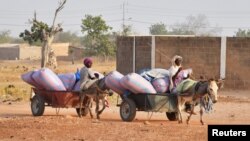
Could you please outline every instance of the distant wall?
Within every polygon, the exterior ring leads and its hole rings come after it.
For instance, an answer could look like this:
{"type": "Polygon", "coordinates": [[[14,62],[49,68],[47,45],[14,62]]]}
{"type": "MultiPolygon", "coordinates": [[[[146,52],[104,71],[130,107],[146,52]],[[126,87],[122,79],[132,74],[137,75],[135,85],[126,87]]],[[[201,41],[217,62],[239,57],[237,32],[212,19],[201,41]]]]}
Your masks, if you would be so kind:
{"type": "Polygon", "coordinates": [[[69,43],[53,43],[51,47],[54,51],[57,57],[58,56],[68,56],[69,43]]]}
{"type": "Polygon", "coordinates": [[[32,60],[41,59],[41,47],[34,46],[28,47],[30,46],[21,46],[20,49],[20,58],[18,59],[28,59],[32,60]]]}
{"type": "Polygon", "coordinates": [[[82,59],[83,58],[84,48],[83,47],[79,47],[69,46],[69,52],[72,52],[72,54],[69,53],[69,57],[72,58],[73,55],[74,57],[74,59],[82,59]]]}
{"type": "Polygon", "coordinates": [[[17,44],[16,46],[8,47],[0,47],[0,60],[14,60],[19,59],[20,55],[19,57],[19,47],[17,44]]]}
{"type": "MultiPolygon", "coordinates": [[[[21,45],[15,44],[1,44],[0,47],[0,60],[7,60],[24,59],[40,59],[41,57],[41,47],[39,46],[31,46],[27,44],[19,44],[21,45]]],[[[58,58],[68,58],[69,43],[53,43],[52,45],[52,49],[53,49],[55,53],[58,58]]]]}
{"type": "MultiPolygon", "coordinates": [[[[171,64],[171,58],[175,55],[180,55],[184,58],[183,67],[186,68],[193,68],[194,77],[198,79],[201,75],[207,78],[219,78],[222,76],[221,67],[221,55],[222,37],[180,37],[158,36],[130,36],[128,37],[121,37],[117,38],[117,70],[124,74],[126,74],[134,71],[136,72],[143,68],[169,68],[171,64]]],[[[246,38],[226,37],[226,59],[225,63],[226,67],[225,76],[225,87],[231,89],[250,89],[250,72],[249,74],[250,66],[250,38],[246,38]]]]}

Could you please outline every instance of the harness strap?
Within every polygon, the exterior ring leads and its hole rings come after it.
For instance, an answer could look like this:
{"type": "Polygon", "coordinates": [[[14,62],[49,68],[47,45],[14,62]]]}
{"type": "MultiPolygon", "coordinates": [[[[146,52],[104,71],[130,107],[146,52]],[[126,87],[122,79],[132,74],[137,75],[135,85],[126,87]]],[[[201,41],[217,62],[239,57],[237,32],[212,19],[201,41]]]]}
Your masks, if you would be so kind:
{"type": "Polygon", "coordinates": [[[196,98],[197,95],[197,92],[199,88],[201,85],[201,83],[204,83],[200,81],[196,83],[194,89],[194,95],[192,99],[193,101],[196,100],[197,96],[196,98]]]}

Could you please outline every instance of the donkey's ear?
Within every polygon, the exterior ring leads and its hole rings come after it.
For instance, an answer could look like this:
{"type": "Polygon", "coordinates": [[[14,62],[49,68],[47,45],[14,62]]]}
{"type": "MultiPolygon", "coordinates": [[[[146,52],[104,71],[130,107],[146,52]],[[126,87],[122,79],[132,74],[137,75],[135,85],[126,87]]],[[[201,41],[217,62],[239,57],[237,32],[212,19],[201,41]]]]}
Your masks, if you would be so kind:
{"type": "Polygon", "coordinates": [[[219,89],[223,88],[224,86],[224,84],[225,80],[223,79],[219,79],[217,80],[216,81],[217,85],[219,89]]]}

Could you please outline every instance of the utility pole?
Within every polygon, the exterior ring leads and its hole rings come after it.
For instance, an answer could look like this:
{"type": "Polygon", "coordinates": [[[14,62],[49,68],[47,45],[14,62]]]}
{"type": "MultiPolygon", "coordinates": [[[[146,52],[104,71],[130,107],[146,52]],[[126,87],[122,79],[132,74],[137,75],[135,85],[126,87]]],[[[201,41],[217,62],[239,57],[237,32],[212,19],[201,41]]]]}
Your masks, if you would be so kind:
{"type": "Polygon", "coordinates": [[[123,3],[122,9],[123,7],[123,18],[122,21],[123,19],[122,27],[123,31],[122,32],[124,35],[125,25],[125,0],[123,3]]]}

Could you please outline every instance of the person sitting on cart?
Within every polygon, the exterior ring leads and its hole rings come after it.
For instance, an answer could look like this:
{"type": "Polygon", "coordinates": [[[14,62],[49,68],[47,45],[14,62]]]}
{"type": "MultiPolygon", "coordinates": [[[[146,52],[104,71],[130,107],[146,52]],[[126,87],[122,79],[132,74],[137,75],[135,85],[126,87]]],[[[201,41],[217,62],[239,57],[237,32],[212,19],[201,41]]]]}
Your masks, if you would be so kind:
{"type": "Polygon", "coordinates": [[[182,62],[183,60],[181,56],[176,55],[172,58],[171,62],[172,64],[170,68],[168,69],[169,73],[169,77],[170,83],[169,90],[172,91],[174,87],[174,83],[173,83],[174,81],[174,77],[178,72],[182,70],[182,62]]]}
{"type": "Polygon", "coordinates": [[[171,62],[172,64],[169,69],[163,69],[159,68],[151,69],[147,69],[139,73],[140,75],[150,82],[151,82],[155,79],[158,78],[169,77],[170,83],[169,90],[172,91],[174,87],[173,80],[175,75],[181,70],[182,66],[182,57],[177,55],[176,55],[172,58],[171,62]]]}
{"type": "Polygon", "coordinates": [[[83,60],[84,67],[81,68],[80,73],[80,87],[81,91],[87,90],[92,84],[98,80],[99,76],[99,74],[98,73],[94,73],[91,68],[93,63],[92,59],[88,57],[83,60]]]}

